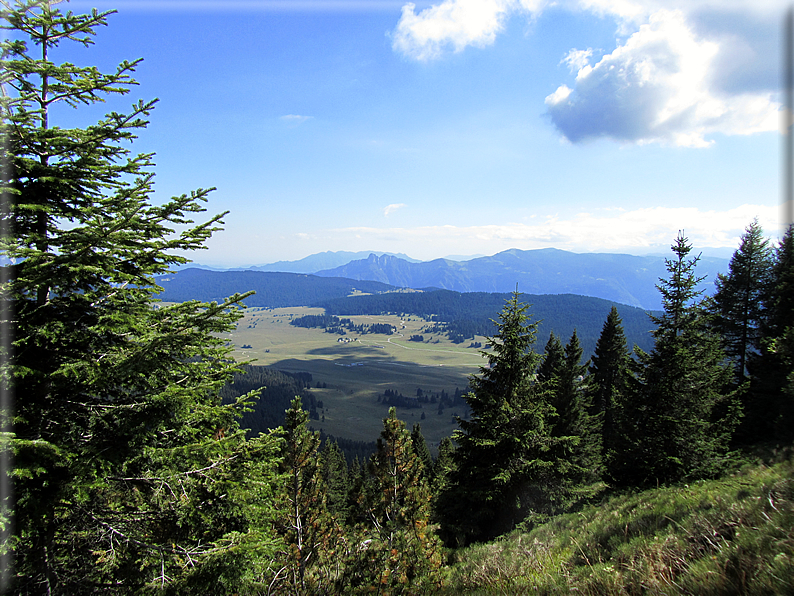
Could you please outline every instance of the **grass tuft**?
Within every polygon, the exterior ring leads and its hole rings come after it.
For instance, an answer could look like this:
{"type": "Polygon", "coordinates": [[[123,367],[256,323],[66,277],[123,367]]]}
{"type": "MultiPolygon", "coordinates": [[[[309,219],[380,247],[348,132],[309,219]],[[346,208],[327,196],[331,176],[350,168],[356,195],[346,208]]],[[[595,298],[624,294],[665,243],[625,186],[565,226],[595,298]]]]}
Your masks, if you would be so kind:
{"type": "Polygon", "coordinates": [[[794,594],[794,466],[789,460],[770,466],[747,466],[726,478],[611,497],[601,504],[588,506],[578,512],[559,516],[527,533],[516,532],[492,543],[474,545],[457,552],[446,581],[446,594],[518,594],[653,595],[660,594],[747,595],[794,594]]]}

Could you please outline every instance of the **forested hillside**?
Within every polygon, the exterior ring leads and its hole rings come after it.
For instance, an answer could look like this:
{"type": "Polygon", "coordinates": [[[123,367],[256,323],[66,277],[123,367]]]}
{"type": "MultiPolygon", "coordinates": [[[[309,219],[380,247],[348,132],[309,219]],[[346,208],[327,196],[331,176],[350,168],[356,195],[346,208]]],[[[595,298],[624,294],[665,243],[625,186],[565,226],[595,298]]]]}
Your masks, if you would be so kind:
{"type": "MultiPolygon", "coordinates": [[[[445,290],[427,292],[395,293],[340,298],[319,303],[329,315],[360,314],[402,313],[426,317],[429,321],[429,328],[444,332],[454,341],[460,342],[473,339],[474,335],[489,336],[495,332],[494,322],[510,294],[462,293],[445,290]]],[[[539,324],[537,336],[539,344],[534,347],[539,350],[552,331],[559,336],[568,337],[576,329],[586,355],[592,354],[602,326],[614,303],[602,299],[573,295],[523,295],[523,300],[531,305],[531,315],[539,324]]],[[[647,312],[638,308],[617,304],[630,347],[636,345],[645,350],[651,349],[653,340],[650,333],[654,327],[647,312]]]]}
{"type": "Polygon", "coordinates": [[[331,299],[347,296],[355,292],[381,292],[392,291],[397,288],[377,282],[359,281],[337,278],[322,278],[315,276],[299,274],[252,271],[212,271],[194,268],[190,268],[157,277],[156,282],[164,289],[157,298],[170,302],[181,302],[189,300],[218,301],[238,291],[252,291],[256,293],[248,297],[245,302],[248,306],[257,307],[277,308],[287,306],[307,306],[331,299]]]}

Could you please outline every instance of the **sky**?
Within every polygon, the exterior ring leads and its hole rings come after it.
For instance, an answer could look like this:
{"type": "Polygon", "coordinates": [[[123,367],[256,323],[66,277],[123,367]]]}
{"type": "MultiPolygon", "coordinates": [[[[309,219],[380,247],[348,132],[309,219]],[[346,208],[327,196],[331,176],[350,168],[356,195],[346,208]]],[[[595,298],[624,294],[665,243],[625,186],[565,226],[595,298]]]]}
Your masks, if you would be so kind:
{"type": "MultiPolygon", "coordinates": [[[[109,100],[100,110],[123,109],[137,99],[160,98],[149,126],[131,148],[156,154],[156,202],[200,188],[214,187],[207,214],[228,211],[224,227],[193,260],[216,267],[238,267],[298,259],[323,251],[387,251],[425,260],[455,255],[490,255],[506,249],[555,248],[578,252],[666,253],[680,229],[697,249],[718,248],[731,252],[754,217],[773,240],[782,234],[782,145],[781,74],[783,17],[788,4],[779,0],[244,0],[211,1],[72,0],[66,10],[117,9],[89,49],[63,47],[57,57],[110,70],[123,59],[144,58],[134,75],[139,83],[127,97],[109,100]]],[[[80,123],[95,112],[61,110],[54,115],[65,125],[80,123]]]]}

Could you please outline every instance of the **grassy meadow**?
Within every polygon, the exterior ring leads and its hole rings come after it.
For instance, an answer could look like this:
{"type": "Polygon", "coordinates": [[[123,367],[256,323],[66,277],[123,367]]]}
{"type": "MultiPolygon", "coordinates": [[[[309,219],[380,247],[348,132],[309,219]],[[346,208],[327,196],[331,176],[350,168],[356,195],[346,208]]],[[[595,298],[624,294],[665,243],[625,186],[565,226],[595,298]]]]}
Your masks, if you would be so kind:
{"type": "Polygon", "coordinates": [[[517,595],[522,594],[612,596],[689,594],[720,596],[794,594],[794,467],[790,450],[783,450],[781,461],[772,465],[748,464],[724,478],[619,495],[569,514],[558,516],[526,533],[518,531],[486,544],[475,544],[454,554],[443,595],[517,595]]]}
{"type": "MultiPolygon", "coordinates": [[[[326,332],[321,328],[308,329],[290,325],[291,319],[309,314],[323,314],[323,308],[289,307],[280,309],[249,308],[228,338],[235,346],[234,355],[239,361],[254,360],[253,364],[269,366],[288,372],[310,372],[313,378],[311,392],[323,403],[322,420],[313,422],[314,427],[332,435],[366,441],[376,440],[389,407],[378,402],[377,397],[389,389],[407,396],[415,396],[418,387],[424,391],[453,393],[456,388],[465,389],[469,375],[476,373],[485,362],[478,349],[468,347],[472,340],[456,345],[444,337],[420,332],[428,322],[418,317],[400,317],[396,315],[339,316],[351,320],[356,324],[388,323],[398,330],[394,335],[348,333],[343,336],[326,332]],[[424,334],[425,342],[409,342],[410,335],[424,334]],[[338,342],[339,338],[352,340],[346,343],[338,342]]],[[[398,408],[398,416],[410,426],[420,421],[427,442],[434,446],[457,427],[453,415],[460,413],[447,408],[440,416],[437,404],[424,404],[424,409],[398,408]]],[[[477,337],[474,341],[485,343],[485,338],[477,337]]]]}

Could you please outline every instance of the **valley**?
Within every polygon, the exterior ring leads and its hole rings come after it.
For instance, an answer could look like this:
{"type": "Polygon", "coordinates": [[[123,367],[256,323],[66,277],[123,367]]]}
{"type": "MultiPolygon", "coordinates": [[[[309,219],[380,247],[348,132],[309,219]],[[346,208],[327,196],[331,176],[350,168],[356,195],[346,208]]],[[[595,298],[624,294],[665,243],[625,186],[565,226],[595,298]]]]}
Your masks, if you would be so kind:
{"type": "MultiPolygon", "coordinates": [[[[388,324],[397,330],[391,335],[376,333],[338,335],[319,328],[308,329],[291,325],[290,321],[301,316],[324,313],[322,308],[288,307],[284,308],[248,308],[234,332],[225,336],[235,347],[233,354],[238,361],[271,367],[284,372],[309,372],[312,376],[312,386],[309,390],[323,406],[317,410],[323,418],[311,422],[314,428],[331,435],[362,441],[375,441],[389,406],[378,402],[378,397],[390,390],[408,397],[416,395],[418,387],[425,392],[452,394],[456,389],[465,390],[469,376],[477,372],[486,362],[476,347],[466,347],[476,342],[485,343],[485,338],[479,336],[462,344],[455,344],[444,335],[422,333],[428,322],[422,317],[390,315],[352,315],[347,317],[356,325],[388,324]],[[424,335],[424,342],[409,341],[412,335],[424,335]]],[[[419,421],[427,441],[432,447],[458,427],[453,416],[464,413],[449,407],[439,414],[438,404],[428,403],[419,408],[398,408],[399,415],[410,426],[419,421]]]]}

